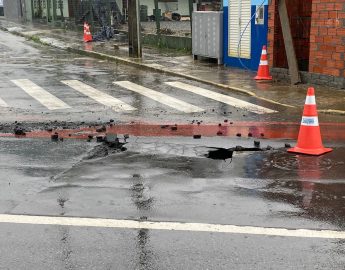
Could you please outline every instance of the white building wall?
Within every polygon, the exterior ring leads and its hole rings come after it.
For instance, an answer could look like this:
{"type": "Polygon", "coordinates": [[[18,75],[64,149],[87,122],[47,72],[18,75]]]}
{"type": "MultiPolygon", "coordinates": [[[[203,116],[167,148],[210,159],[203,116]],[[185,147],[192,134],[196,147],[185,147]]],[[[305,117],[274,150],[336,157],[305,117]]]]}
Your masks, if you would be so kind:
{"type": "Polygon", "coordinates": [[[189,2],[186,0],[179,0],[178,5],[178,9],[177,13],[178,13],[182,16],[189,16],[189,2]]]}

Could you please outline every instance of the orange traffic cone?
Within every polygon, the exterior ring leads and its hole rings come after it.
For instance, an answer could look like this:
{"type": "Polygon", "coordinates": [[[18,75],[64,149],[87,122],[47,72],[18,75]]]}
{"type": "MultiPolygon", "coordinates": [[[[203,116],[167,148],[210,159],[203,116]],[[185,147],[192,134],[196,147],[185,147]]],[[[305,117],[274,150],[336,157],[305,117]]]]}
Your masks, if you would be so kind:
{"type": "Polygon", "coordinates": [[[269,69],[267,57],[267,51],[266,46],[263,46],[260,62],[257,75],[254,79],[257,80],[272,80],[272,76],[270,76],[269,71],[269,69]]]}
{"type": "Polygon", "coordinates": [[[332,151],[332,148],[324,148],[322,142],[317,112],[315,97],[314,88],[309,88],[308,91],[305,103],[304,110],[297,142],[297,146],[293,148],[288,149],[288,152],[299,153],[310,155],[320,155],[332,151]]]}
{"type": "Polygon", "coordinates": [[[90,27],[85,21],[84,23],[84,42],[91,42],[92,40],[92,36],[90,31],[90,27]]]}

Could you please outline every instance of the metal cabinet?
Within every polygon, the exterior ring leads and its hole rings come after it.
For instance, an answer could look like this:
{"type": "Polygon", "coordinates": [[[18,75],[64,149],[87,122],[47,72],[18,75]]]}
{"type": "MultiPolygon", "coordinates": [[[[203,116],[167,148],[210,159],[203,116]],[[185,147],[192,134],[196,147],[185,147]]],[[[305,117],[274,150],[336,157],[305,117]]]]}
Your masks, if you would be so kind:
{"type": "Polygon", "coordinates": [[[223,58],[223,12],[205,11],[199,11],[197,12],[193,12],[193,18],[192,47],[192,51],[194,59],[200,56],[211,58],[215,58],[218,60],[218,64],[222,64],[223,58]]]}

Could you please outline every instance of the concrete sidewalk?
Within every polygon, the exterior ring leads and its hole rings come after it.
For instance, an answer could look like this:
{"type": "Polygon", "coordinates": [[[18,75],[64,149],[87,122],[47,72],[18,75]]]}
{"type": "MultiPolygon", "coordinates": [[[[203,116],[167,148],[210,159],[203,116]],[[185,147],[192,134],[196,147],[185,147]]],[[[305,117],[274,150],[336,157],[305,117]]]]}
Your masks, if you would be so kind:
{"type": "MultiPolygon", "coordinates": [[[[21,24],[7,21],[1,17],[0,22],[0,29],[6,31],[19,35],[43,44],[85,55],[109,60],[136,66],[158,72],[163,72],[171,75],[178,76],[230,90],[239,92],[274,103],[289,107],[298,107],[303,108],[306,92],[308,85],[304,85],[292,86],[285,83],[277,82],[256,82],[253,78],[256,74],[251,71],[221,66],[207,61],[194,61],[191,55],[173,50],[160,50],[156,48],[143,48],[143,59],[136,59],[128,57],[128,45],[113,40],[102,42],[83,43],[81,32],[68,31],[39,24],[21,24]]],[[[316,86],[317,102],[319,112],[335,114],[341,115],[345,115],[345,91],[341,89],[337,89],[320,86],[316,86]]]]}

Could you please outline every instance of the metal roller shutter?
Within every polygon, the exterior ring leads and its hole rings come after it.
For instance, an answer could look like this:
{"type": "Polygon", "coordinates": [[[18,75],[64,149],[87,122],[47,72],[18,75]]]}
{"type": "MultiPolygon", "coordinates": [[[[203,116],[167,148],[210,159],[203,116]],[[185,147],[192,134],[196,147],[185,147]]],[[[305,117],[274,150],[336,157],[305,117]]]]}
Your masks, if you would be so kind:
{"type": "Polygon", "coordinates": [[[229,42],[229,49],[228,53],[230,57],[238,57],[250,59],[251,55],[251,24],[249,24],[245,31],[246,24],[247,25],[251,18],[251,0],[229,0],[229,25],[228,30],[229,42]],[[239,53],[238,50],[238,46],[240,39],[242,33],[242,40],[241,38],[239,53]]]}

